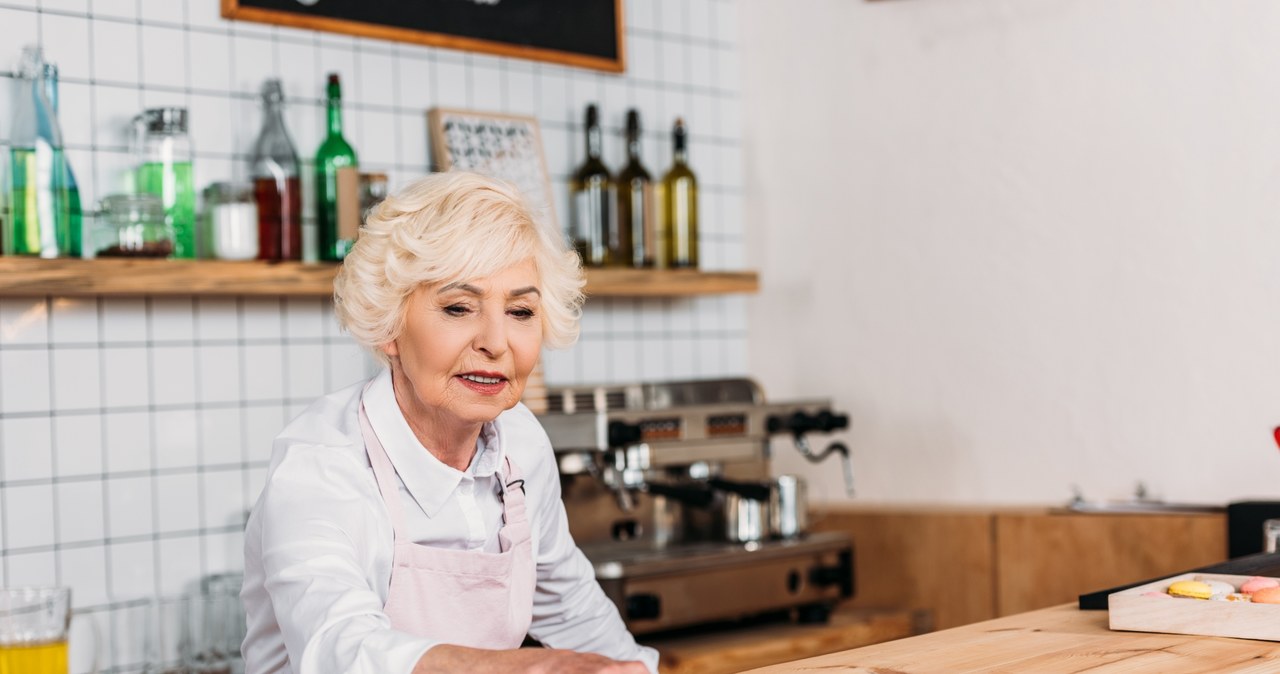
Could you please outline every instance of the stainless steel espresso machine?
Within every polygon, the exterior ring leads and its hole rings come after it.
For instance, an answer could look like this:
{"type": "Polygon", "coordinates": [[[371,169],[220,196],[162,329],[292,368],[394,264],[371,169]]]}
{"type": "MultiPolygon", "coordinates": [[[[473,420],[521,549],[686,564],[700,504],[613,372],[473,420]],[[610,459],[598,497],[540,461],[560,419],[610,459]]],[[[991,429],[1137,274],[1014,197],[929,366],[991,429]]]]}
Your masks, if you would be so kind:
{"type": "Polygon", "coordinates": [[[810,450],[809,435],[847,428],[848,417],[833,412],[828,399],[767,404],[758,385],[749,378],[593,387],[549,388],[547,412],[538,415],[557,453],[565,505],[572,535],[595,567],[597,579],[618,608],[631,631],[637,634],[789,610],[804,621],[824,621],[837,602],[854,594],[852,544],[844,533],[806,533],[803,482],[793,477],[770,478],[770,437],[790,435],[800,452],[814,462],[841,453],[847,486],[853,485],[847,448],[834,442],[819,454],[810,450]]]}

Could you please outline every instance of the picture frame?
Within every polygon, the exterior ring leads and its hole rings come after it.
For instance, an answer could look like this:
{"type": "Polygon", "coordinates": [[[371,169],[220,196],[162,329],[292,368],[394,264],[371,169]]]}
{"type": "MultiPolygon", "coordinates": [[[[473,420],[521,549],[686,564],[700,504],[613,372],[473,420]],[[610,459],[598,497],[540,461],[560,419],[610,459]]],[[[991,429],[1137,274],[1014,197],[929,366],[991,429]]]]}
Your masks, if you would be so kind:
{"type": "Polygon", "coordinates": [[[221,2],[221,14],[224,18],[338,33],[554,63],[618,73],[625,71],[624,25],[622,0],[433,0],[429,2],[405,2],[401,0],[215,0],[221,2]]]}
{"type": "Polygon", "coordinates": [[[433,108],[428,111],[428,126],[433,165],[438,172],[454,169],[474,171],[510,182],[518,187],[537,216],[556,226],[560,223],[556,216],[550,177],[538,121],[536,117],[448,108],[433,108]]]}

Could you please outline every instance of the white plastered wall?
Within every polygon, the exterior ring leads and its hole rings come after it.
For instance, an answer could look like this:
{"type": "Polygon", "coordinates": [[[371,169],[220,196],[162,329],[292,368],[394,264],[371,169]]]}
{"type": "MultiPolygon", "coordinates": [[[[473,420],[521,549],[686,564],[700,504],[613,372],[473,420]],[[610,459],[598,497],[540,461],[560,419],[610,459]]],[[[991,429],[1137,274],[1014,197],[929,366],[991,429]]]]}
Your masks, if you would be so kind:
{"type": "MultiPolygon", "coordinates": [[[[762,291],[749,302],[751,368],[774,397],[829,395],[851,415],[859,500],[973,503],[1064,503],[1075,484],[1090,498],[1126,498],[1138,480],[1167,500],[1217,502],[1280,495],[1280,456],[1270,434],[1280,415],[1280,6],[1268,1],[1163,0],[746,0],[741,6],[748,261],[762,272],[762,291]]],[[[844,499],[836,466],[811,467],[788,449],[777,454],[775,470],[806,474],[815,500],[844,499]]]]}

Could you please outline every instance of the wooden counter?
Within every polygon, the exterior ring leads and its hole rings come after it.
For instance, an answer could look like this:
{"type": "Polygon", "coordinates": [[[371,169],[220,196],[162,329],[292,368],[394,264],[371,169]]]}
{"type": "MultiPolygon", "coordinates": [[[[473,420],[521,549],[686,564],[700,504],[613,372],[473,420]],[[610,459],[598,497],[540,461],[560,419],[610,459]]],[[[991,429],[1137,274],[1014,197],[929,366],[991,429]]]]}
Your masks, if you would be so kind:
{"type": "Polygon", "coordinates": [[[1147,633],[1109,631],[1107,611],[1080,611],[1072,604],[1033,611],[900,640],[752,670],[752,674],[778,674],[786,672],[891,672],[898,674],[957,674],[985,672],[1077,673],[1176,674],[1280,671],[1280,644],[1273,642],[1147,633]]]}
{"type": "Polygon", "coordinates": [[[828,624],[804,625],[785,623],[769,623],[751,626],[704,630],[675,636],[640,637],[639,641],[644,645],[656,648],[661,654],[660,667],[662,674],[730,674],[757,667],[899,639],[922,633],[928,629],[928,615],[920,611],[851,609],[846,607],[835,612],[828,624]]]}

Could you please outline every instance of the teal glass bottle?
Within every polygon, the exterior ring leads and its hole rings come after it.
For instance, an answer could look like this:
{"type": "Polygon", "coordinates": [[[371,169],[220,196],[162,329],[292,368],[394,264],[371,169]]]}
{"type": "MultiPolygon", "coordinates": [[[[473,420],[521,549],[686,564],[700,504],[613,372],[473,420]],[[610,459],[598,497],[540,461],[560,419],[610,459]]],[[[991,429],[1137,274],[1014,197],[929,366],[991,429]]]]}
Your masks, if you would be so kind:
{"type": "MultiPolygon", "coordinates": [[[[65,242],[66,257],[83,257],[83,211],[80,193],[75,175],[69,160],[66,160],[64,151],[63,166],[67,201],[68,224],[60,250],[65,242]]],[[[55,119],[59,112],[59,72],[56,64],[46,63],[43,72],[45,92],[55,119]]]]}
{"type": "Polygon", "coordinates": [[[72,200],[68,191],[66,162],[61,132],[45,86],[45,64],[39,47],[26,47],[23,53],[20,75],[26,94],[18,96],[13,115],[10,151],[10,172],[8,184],[8,214],[4,239],[4,254],[37,256],[48,258],[72,256],[72,200]]]}

